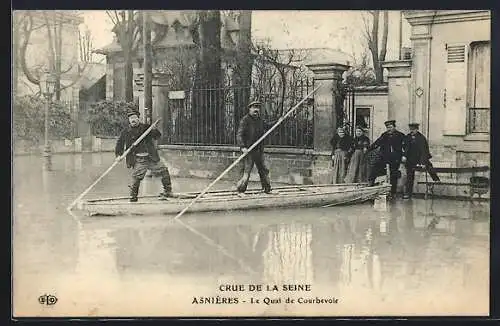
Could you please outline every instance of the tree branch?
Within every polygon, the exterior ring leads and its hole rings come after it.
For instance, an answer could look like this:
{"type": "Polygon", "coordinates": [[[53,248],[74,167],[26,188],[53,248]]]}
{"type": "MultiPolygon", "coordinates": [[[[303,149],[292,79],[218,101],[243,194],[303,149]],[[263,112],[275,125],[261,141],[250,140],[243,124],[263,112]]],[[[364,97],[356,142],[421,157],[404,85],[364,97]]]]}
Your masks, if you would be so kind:
{"type": "Polygon", "coordinates": [[[88,62],[85,62],[83,68],[80,68],[79,66],[79,73],[75,79],[73,79],[71,83],[67,85],[62,85],[62,82],[61,85],[61,91],[70,87],[71,87],[77,83],[83,76],[83,74],[88,64],[88,62]]]}
{"type": "Polygon", "coordinates": [[[55,46],[54,41],[52,35],[51,26],[46,12],[43,13],[47,28],[48,44],[48,56],[49,61],[48,63],[50,72],[55,70],[55,55],[54,50],[55,46]]]}
{"type": "Polygon", "coordinates": [[[24,21],[22,28],[23,28],[24,39],[21,45],[20,52],[20,62],[22,70],[28,81],[36,85],[40,84],[39,83],[39,79],[36,78],[29,69],[27,65],[26,58],[26,54],[31,35],[33,23],[33,19],[30,13],[26,13],[27,17],[24,21]]]}

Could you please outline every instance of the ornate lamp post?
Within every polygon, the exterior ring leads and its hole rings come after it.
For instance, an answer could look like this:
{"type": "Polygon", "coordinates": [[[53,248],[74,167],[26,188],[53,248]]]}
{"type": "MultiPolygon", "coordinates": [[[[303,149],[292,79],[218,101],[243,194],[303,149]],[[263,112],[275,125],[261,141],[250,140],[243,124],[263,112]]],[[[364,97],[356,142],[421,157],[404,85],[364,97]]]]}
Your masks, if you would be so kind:
{"type": "Polygon", "coordinates": [[[40,79],[40,84],[41,90],[43,94],[46,99],[45,108],[45,113],[44,144],[44,149],[43,153],[44,161],[43,170],[50,171],[52,167],[51,160],[51,150],[49,140],[49,113],[51,102],[52,96],[54,93],[56,81],[53,75],[49,73],[45,73],[40,79]]]}

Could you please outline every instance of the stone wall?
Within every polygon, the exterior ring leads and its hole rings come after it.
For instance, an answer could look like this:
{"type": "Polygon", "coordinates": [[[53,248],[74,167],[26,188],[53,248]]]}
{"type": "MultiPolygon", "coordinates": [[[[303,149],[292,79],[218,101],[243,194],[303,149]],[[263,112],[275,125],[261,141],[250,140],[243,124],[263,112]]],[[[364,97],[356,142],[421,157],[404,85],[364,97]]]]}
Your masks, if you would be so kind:
{"type": "MultiPolygon", "coordinates": [[[[370,108],[370,124],[368,134],[370,141],[374,141],[376,139],[386,130],[384,123],[388,118],[389,114],[388,109],[388,91],[387,86],[367,86],[363,87],[357,87],[355,91],[355,108],[370,108]]],[[[399,129],[399,122],[398,127],[399,129]]]]}
{"type": "MultiPolygon", "coordinates": [[[[238,147],[230,146],[194,146],[160,145],[160,154],[173,176],[215,179],[241,155],[238,147]]],[[[266,148],[265,153],[265,160],[270,173],[271,182],[298,184],[327,183],[331,178],[331,162],[327,153],[315,153],[309,149],[277,148],[266,148]]],[[[236,166],[230,170],[223,179],[236,180],[240,177],[242,161],[236,166]]],[[[251,181],[259,181],[259,176],[255,167],[251,176],[251,181]]]]}
{"type": "MultiPolygon", "coordinates": [[[[329,152],[316,152],[310,149],[276,148],[267,148],[265,152],[265,159],[270,172],[271,183],[302,184],[321,184],[330,183],[332,179],[332,164],[329,152]]],[[[160,145],[160,155],[167,166],[172,176],[179,177],[215,179],[241,155],[237,147],[229,146],[194,146],[160,145]]],[[[449,185],[447,186],[436,186],[434,190],[435,195],[451,197],[468,197],[470,193],[469,186],[461,186],[449,185]]],[[[468,183],[472,173],[459,174],[439,174],[443,182],[468,183]]],[[[417,172],[415,178],[415,194],[424,194],[426,190],[425,185],[417,183],[426,181],[426,174],[417,172]]],[[[240,178],[241,168],[241,162],[227,173],[222,179],[236,181],[240,178]]],[[[403,169],[398,189],[401,193],[406,179],[406,173],[403,169]]],[[[255,167],[251,176],[251,181],[259,181],[259,177],[255,167]]],[[[435,165],[441,167],[449,167],[450,165],[436,161],[435,165]]],[[[476,173],[476,175],[489,176],[489,173],[476,173]]],[[[427,180],[431,180],[428,175],[427,180]]],[[[489,194],[484,197],[488,198],[489,194]]]]}

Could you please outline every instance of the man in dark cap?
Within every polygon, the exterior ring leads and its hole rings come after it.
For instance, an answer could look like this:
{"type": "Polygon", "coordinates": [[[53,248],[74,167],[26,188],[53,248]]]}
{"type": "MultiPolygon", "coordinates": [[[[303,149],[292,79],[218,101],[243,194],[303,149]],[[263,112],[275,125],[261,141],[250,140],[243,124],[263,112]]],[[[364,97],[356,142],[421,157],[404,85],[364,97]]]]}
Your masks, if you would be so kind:
{"type": "MultiPolygon", "coordinates": [[[[242,152],[247,152],[249,147],[251,147],[256,141],[262,137],[270,125],[261,118],[261,102],[257,101],[253,101],[248,106],[249,111],[240,121],[237,133],[237,140],[242,152]]],[[[260,179],[263,190],[267,193],[271,192],[271,187],[269,177],[269,171],[265,165],[263,156],[264,150],[264,145],[261,141],[245,158],[242,167],[242,176],[237,185],[237,191],[242,194],[246,191],[251,172],[255,163],[260,177],[260,179]]]]}
{"type": "MultiPolygon", "coordinates": [[[[390,173],[391,193],[391,197],[396,196],[397,186],[397,181],[400,176],[399,168],[402,160],[404,149],[403,142],[404,144],[405,135],[396,129],[396,120],[389,120],[384,123],[387,130],[375,141],[368,147],[368,150],[372,150],[378,148],[380,149],[381,158],[384,163],[389,165],[390,173]]],[[[368,179],[370,184],[373,185],[377,175],[372,170],[368,179]]]]}
{"type": "MultiPolygon", "coordinates": [[[[156,176],[160,176],[164,191],[161,195],[163,197],[172,197],[172,190],[171,181],[168,169],[161,161],[157,150],[152,140],[161,138],[161,133],[154,127],[145,138],[144,138],[126,155],[126,162],[127,168],[133,168],[131,182],[129,186],[130,190],[130,201],[135,203],[138,199],[138,195],[140,184],[146,174],[148,169],[156,176]]],[[[139,117],[139,112],[134,109],[129,109],[127,113],[129,122],[129,126],[122,132],[116,144],[115,153],[117,157],[121,156],[149,127],[149,125],[140,122],[139,117]]]]}
{"type": "Polygon", "coordinates": [[[425,167],[434,181],[438,181],[440,180],[430,161],[431,156],[427,139],[419,131],[419,123],[409,123],[410,134],[406,135],[405,144],[405,154],[406,160],[405,164],[407,172],[407,179],[405,193],[403,198],[407,199],[411,198],[413,191],[415,171],[416,167],[425,167]]]}

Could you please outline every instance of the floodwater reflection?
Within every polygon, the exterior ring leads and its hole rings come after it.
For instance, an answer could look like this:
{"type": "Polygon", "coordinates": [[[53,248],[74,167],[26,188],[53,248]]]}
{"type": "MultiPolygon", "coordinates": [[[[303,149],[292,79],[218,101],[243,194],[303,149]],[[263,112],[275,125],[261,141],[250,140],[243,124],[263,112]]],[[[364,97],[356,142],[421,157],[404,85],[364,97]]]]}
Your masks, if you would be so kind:
{"type": "MultiPolygon", "coordinates": [[[[54,155],[54,172],[40,173],[41,159],[32,157],[16,157],[14,166],[13,237],[14,259],[14,311],[15,315],[70,316],[261,315],[476,315],[489,313],[489,204],[436,200],[397,201],[385,211],[376,211],[369,203],[353,206],[292,210],[268,210],[198,214],[185,214],[178,223],[166,216],[73,218],[63,209],[113,162],[112,154],[85,154],[72,156],[54,155]],[[274,286],[310,284],[311,292],[262,292],[225,293],[218,290],[221,284],[258,284],[274,286]],[[266,305],[249,303],[250,298],[280,297],[338,298],[338,304],[303,305],[299,304],[266,305]],[[192,304],[193,297],[239,297],[240,304],[199,305],[192,304]],[[48,309],[37,302],[37,297],[44,293],[56,293],[59,299],[58,304],[48,309]]],[[[128,175],[124,166],[119,166],[97,185],[88,197],[125,195],[127,190],[128,175]]],[[[190,180],[173,178],[174,185],[180,192],[201,189],[211,180],[190,180]]],[[[152,194],[160,190],[160,184],[153,178],[145,178],[144,192],[152,194]]],[[[232,186],[232,182],[223,181],[216,187],[225,188],[232,186]]]]}

